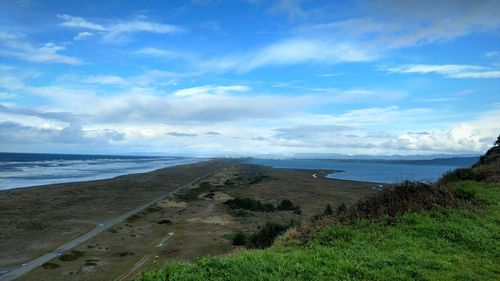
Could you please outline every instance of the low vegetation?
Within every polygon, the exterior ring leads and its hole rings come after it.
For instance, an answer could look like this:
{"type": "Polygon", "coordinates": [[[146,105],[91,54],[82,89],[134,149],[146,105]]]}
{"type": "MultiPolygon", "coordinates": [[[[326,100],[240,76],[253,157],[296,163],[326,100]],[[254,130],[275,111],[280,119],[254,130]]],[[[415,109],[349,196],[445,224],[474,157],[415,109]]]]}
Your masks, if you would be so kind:
{"type": "Polygon", "coordinates": [[[46,262],[46,263],[41,264],[42,268],[47,269],[55,269],[60,267],[60,265],[56,263],[50,262],[46,262]]]}
{"type": "Polygon", "coordinates": [[[213,192],[217,190],[216,187],[212,186],[212,184],[208,182],[202,182],[197,186],[199,187],[194,188],[186,189],[181,192],[177,193],[176,196],[179,200],[186,201],[192,201],[198,199],[199,195],[203,193],[208,193],[213,192]]]}
{"type": "Polygon", "coordinates": [[[236,197],[238,198],[231,199],[225,202],[224,204],[225,204],[231,209],[243,209],[253,211],[258,211],[271,212],[275,211],[275,207],[272,204],[268,203],[262,203],[261,201],[250,198],[244,198],[236,197]]]}
{"type": "Polygon", "coordinates": [[[84,256],[84,252],[75,250],[71,250],[71,251],[67,253],[60,256],[59,259],[64,262],[73,261],[78,259],[79,258],[84,256]]]}
{"type": "Polygon", "coordinates": [[[253,211],[269,212],[280,211],[293,211],[300,214],[300,207],[293,204],[290,200],[286,199],[282,200],[277,206],[275,206],[269,203],[262,203],[261,201],[250,198],[245,198],[237,197],[229,200],[224,203],[231,209],[241,209],[253,211]]]}
{"type": "Polygon", "coordinates": [[[278,235],[282,234],[288,229],[296,224],[296,222],[292,221],[287,224],[281,224],[272,222],[268,222],[255,233],[249,235],[239,230],[233,237],[232,242],[234,246],[244,246],[248,248],[255,249],[262,249],[270,247],[273,243],[275,239],[278,235]]]}
{"type": "Polygon", "coordinates": [[[440,180],[438,184],[441,185],[445,185],[452,182],[463,180],[471,180],[489,182],[500,182],[500,135],[496,141],[493,147],[488,150],[483,156],[481,156],[478,162],[470,168],[463,168],[454,170],[449,172],[443,176],[440,180]]]}
{"type": "MultiPolygon", "coordinates": [[[[478,163],[469,170],[456,171],[445,175],[439,183],[432,185],[406,182],[349,206],[334,209],[332,206],[310,220],[290,228],[269,248],[261,250],[242,250],[231,256],[201,258],[194,262],[172,262],[162,268],[143,273],[139,280],[143,281],[166,280],[499,280],[500,224],[500,192],[499,175],[500,159],[500,138],[478,163]]],[[[241,232],[233,237],[233,244],[250,245],[253,237],[263,236],[266,242],[277,227],[269,226],[250,237],[241,232]]]]}

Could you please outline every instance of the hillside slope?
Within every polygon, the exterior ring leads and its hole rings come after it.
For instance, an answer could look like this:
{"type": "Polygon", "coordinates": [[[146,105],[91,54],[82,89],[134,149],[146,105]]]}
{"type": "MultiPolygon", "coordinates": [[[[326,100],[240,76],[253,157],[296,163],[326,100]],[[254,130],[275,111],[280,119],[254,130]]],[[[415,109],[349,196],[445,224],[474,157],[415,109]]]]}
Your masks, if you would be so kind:
{"type": "Polygon", "coordinates": [[[230,256],[203,258],[193,263],[175,262],[142,274],[141,281],[166,280],[500,280],[500,241],[500,184],[495,182],[498,178],[499,156],[499,141],[471,170],[459,172],[459,176],[452,173],[442,183],[431,186],[420,184],[406,183],[368,199],[359,202],[345,209],[340,209],[332,214],[319,215],[310,221],[288,231],[276,241],[272,247],[264,250],[242,250],[230,256]],[[480,182],[469,178],[485,180],[480,182]]]}

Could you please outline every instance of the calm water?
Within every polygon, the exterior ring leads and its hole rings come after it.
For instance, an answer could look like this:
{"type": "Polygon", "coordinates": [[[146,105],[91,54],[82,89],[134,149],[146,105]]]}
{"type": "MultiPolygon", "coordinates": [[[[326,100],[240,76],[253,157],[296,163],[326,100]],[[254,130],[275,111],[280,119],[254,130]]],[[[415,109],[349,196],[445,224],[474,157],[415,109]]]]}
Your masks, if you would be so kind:
{"type": "Polygon", "coordinates": [[[328,177],[337,179],[363,181],[382,183],[394,183],[406,180],[416,181],[431,182],[436,180],[448,171],[458,168],[460,166],[438,165],[423,165],[392,163],[370,162],[330,160],[277,159],[276,159],[249,159],[249,163],[264,165],[279,168],[319,169],[332,170],[340,170],[344,172],[331,173],[328,177]]]}
{"type": "Polygon", "coordinates": [[[184,164],[189,164],[203,161],[206,159],[194,158],[168,157],[115,156],[88,155],[37,154],[5,153],[0,153],[0,190],[22,187],[27,187],[39,185],[59,183],[105,179],[127,174],[147,172],[167,167],[184,164]]]}

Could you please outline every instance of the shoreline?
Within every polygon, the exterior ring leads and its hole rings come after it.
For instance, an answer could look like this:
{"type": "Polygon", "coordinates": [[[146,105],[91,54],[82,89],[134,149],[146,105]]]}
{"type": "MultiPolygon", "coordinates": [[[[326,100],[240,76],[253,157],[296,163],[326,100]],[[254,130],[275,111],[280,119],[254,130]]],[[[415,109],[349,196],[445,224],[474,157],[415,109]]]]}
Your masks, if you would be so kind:
{"type": "Polygon", "coordinates": [[[109,177],[97,178],[91,179],[73,180],[58,182],[42,184],[31,185],[27,186],[7,188],[0,189],[0,193],[1,192],[9,190],[14,190],[36,188],[42,188],[50,186],[54,186],[72,184],[91,182],[103,181],[108,180],[113,180],[121,177],[128,176],[138,175],[157,172],[157,171],[173,167],[187,165],[195,164],[212,160],[216,160],[218,158],[184,158],[187,159],[193,159],[199,160],[193,162],[176,164],[159,168],[155,168],[151,170],[142,171],[138,172],[134,172],[121,174],[117,174],[109,177]]]}
{"type": "Polygon", "coordinates": [[[109,179],[35,186],[26,188],[9,189],[0,191],[0,224],[6,227],[0,233],[0,269],[8,264],[16,264],[19,262],[4,262],[8,260],[28,260],[60,245],[60,241],[69,241],[90,230],[101,221],[117,216],[174,190],[201,176],[214,171],[224,166],[226,162],[219,160],[210,160],[192,164],[178,165],[144,173],[123,175],[109,179]],[[22,254],[32,252],[29,257],[22,254]]]}

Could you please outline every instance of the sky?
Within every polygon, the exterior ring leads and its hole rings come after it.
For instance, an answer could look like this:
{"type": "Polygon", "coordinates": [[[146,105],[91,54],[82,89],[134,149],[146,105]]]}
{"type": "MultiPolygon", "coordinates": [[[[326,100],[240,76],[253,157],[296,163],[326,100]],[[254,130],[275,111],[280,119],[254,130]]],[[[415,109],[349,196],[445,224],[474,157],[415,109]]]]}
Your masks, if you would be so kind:
{"type": "Polygon", "coordinates": [[[489,149],[500,132],[500,1],[477,0],[437,1],[370,1],[230,0],[154,1],[62,1],[0,0],[0,152],[94,153],[105,154],[156,153],[172,155],[229,156],[339,154],[358,155],[477,154],[489,149]]]}

